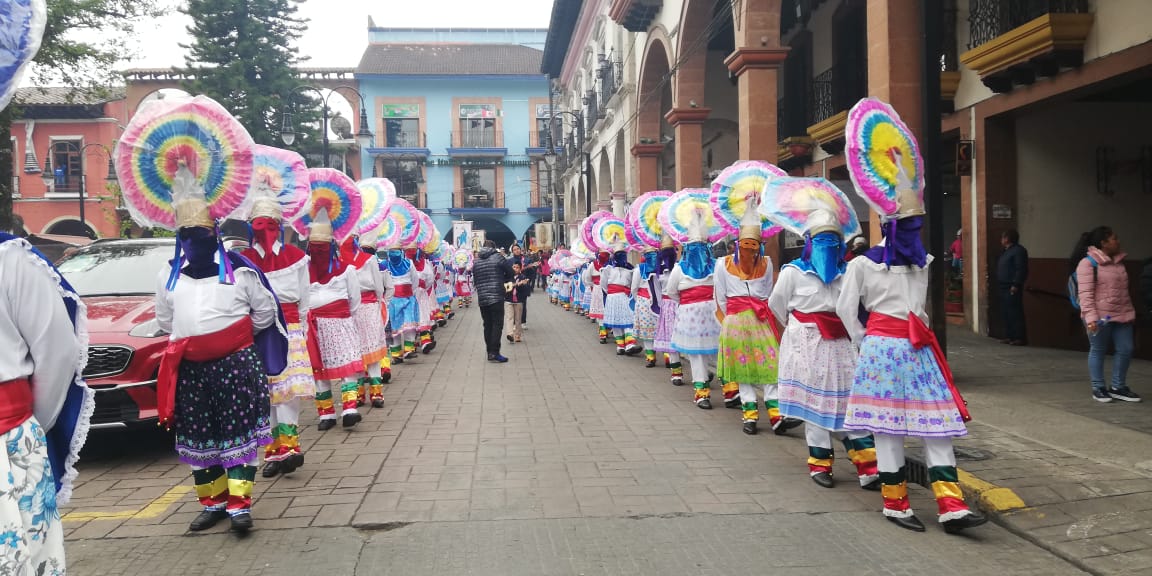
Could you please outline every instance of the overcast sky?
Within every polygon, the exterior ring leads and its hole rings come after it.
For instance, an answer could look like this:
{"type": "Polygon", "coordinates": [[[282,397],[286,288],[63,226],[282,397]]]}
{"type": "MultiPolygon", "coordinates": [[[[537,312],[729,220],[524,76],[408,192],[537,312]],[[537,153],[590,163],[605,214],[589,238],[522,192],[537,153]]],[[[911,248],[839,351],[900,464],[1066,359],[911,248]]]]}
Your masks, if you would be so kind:
{"type": "MultiPolygon", "coordinates": [[[[378,27],[407,27],[546,28],[549,23],[552,0],[304,0],[300,6],[300,16],[310,21],[308,30],[299,41],[300,52],[310,58],[306,66],[356,66],[368,39],[367,22],[370,14],[378,27]]],[[[139,41],[139,56],[124,67],[164,67],[184,64],[182,51],[177,44],[190,41],[186,30],[190,20],[172,9],[172,14],[152,24],[142,26],[139,41]]],[[[172,6],[182,4],[169,0],[172,6]]]]}

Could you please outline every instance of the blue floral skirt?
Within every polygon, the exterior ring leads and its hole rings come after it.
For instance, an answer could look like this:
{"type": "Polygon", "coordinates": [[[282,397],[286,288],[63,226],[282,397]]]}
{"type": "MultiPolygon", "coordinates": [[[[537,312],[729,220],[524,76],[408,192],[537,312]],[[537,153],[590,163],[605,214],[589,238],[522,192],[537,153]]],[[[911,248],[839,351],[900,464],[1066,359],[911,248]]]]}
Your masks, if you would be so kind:
{"type": "Polygon", "coordinates": [[[0,436],[0,513],[0,574],[63,574],[65,570],[64,540],[53,473],[48,459],[45,433],[33,417],[0,436]]]}
{"type": "Polygon", "coordinates": [[[908,339],[869,335],[863,340],[846,411],[845,429],[904,436],[935,437],[953,437],[966,435],[967,431],[952,394],[943,376],[930,347],[915,348],[908,339]]]}

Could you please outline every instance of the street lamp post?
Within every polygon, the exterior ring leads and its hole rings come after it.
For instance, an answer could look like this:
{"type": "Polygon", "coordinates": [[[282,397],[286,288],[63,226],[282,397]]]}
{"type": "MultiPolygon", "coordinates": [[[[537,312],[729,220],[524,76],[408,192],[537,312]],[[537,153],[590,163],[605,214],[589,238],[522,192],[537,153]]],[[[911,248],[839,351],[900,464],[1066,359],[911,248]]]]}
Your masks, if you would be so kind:
{"type": "MultiPolygon", "coordinates": [[[[329,147],[330,143],[328,134],[330,118],[329,114],[328,99],[334,94],[341,90],[348,90],[356,94],[360,103],[360,127],[355,136],[358,145],[362,151],[371,146],[374,136],[368,128],[368,120],[363,96],[355,87],[344,85],[333,88],[326,96],[319,88],[305,84],[293,88],[292,93],[307,90],[315,91],[321,97],[322,111],[322,163],[325,168],[329,167],[329,147]]],[[[283,116],[280,135],[282,142],[287,146],[291,146],[296,140],[295,124],[291,110],[290,104],[283,116]]]]}
{"type": "Polygon", "coordinates": [[[95,147],[103,150],[108,159],[108,174],[106,178],[107,182],[113,183],[118,182],[113,161],[112,152],[108,147],[100,143],[90,143],[83,146],[78,146],[73,142],[64,140],[51,143],[45,155],[45,162],[42,174],[42,179],[47,189],[51,189],[55,183],[55,176],[51,161],[52,157],[54,144],[64,144],[77,153],[80,158],[81,165],[80,176],[80,183],[78,197],[79,219],[86,236],[92,240],[92,235],[87,234],[88,228],[86,221],[85,207],[86,193],[86,171],[83,157],[87,149],[95,147]]]}
{"type": "Polygon", "coordinates": [[[549,193],[552,199],[552,211],[553,239],[554,243],[560,243],[558,199],[557,190],[553,176],[554,166],[556,162],[557,158],[554,148],[550,148],[544,155],[544,159],[547,166],[548,184],[549,193]]]}

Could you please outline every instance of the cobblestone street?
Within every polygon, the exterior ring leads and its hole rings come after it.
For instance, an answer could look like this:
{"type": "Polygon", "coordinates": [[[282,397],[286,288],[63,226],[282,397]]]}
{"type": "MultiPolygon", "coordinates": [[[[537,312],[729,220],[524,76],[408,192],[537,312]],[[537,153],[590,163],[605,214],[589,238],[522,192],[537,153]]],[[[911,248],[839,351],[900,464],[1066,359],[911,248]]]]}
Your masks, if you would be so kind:
{"type": "Polygon", "coordinates": [[[597,344],[592,324],[533,297],[524,344],[505,345],[510,364],[485,363],[478,309],[465,310],[439,334],[435,353],[397,367],[383,409],[370,410],[355,431],[317,433],[309,413],[304,420],[305,468],[271,482],[256,478],[255,530],[243,540],[221,530],[192,537],[185,532],[200,507],[191,491],[190,472],[175,459],[169,438],[159,433],[103,432],[90,437],[75,498],[64,514],[70,573],[81,575],[242,573],[249,574],[621,574],[751,574],[774,570],[781,574],[1080,574],[1077,567],[994,523],[962,536],[947,536],[934,521],[936,508],[927,489],[912,487],[913,505],[929,526],[926,535],[903,531],[883,520],[879,494],[858,489],[845,455],[836,463],[840,484],[830,491],[807,480],[806,448],[798,429],[786,437],[742,434],[739,411],[695,409],[690,387],[671,387],[664,369],[644,369],[642,359],[617,357],[609,347],[597,344]]]}

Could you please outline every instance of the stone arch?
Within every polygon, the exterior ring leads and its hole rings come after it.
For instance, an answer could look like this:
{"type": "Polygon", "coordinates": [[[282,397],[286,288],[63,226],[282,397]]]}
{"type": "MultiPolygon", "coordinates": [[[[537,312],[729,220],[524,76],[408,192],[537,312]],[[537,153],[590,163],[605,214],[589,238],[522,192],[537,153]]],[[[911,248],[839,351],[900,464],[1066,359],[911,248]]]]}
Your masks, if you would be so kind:
{"type": "Polygon", "coordinates": [[[658,144],[662,132],[661,126],[665,112],[661,105],[662,93],[671,90],[672,81],[669,76],[672,57],[672,44],[665,29],[661,26],[656,26],[649,32],[639,76],[638,101],[639,108],[634,132],[637,144],[646,139],[658,144]]]}
{"type": "MultiPolygon", "coordinates": [[[[625,134],[622,132],[617,135],[614,146],[613,169],[613,188],[615,192],[622,193],[628,192],[627,177],[627,157],[625,151],[625,134]]],[[[635,196],[635,190],[631,196],[635,196]]]]}
{"type": "Polygon", "coordinates": [[[71,216],[66,216],[55,219],[46,224],[42,233],[47,234],[73,236],[84,237],[92,239],[98,238],[99,236],[94,227],[86,222],[82,223],[78,218],[71,216]]]}
{"type": "Polygon", "coordinates": [[[596,177],[597,186],[596,191],[596,200],[597,204],[609,201],[612,190],[613,182],[612,171],[609,158],[609,154],[603,150],[600,155],[600,160],[596,177]]]}
{"type": "Polygon", "coordinates": [[[676,50],[677,64],[673,94],[675,108],[688,108],[693,100],[698,107],[705,107],[705,83],[708,36],[710,32],[710,26],[716,15],[717,0],[686,0],[683,5],[679,24],[676,50]]]}
{"type": "Polygon", "coordinates": [[[517,240],[517,236],[507,224],[496,218],[488,217],[477,217],[473,219],[473,226],[475,230],[485,230],[485,239],[494,241],[498,247],[507,247],[517,240]]]}

